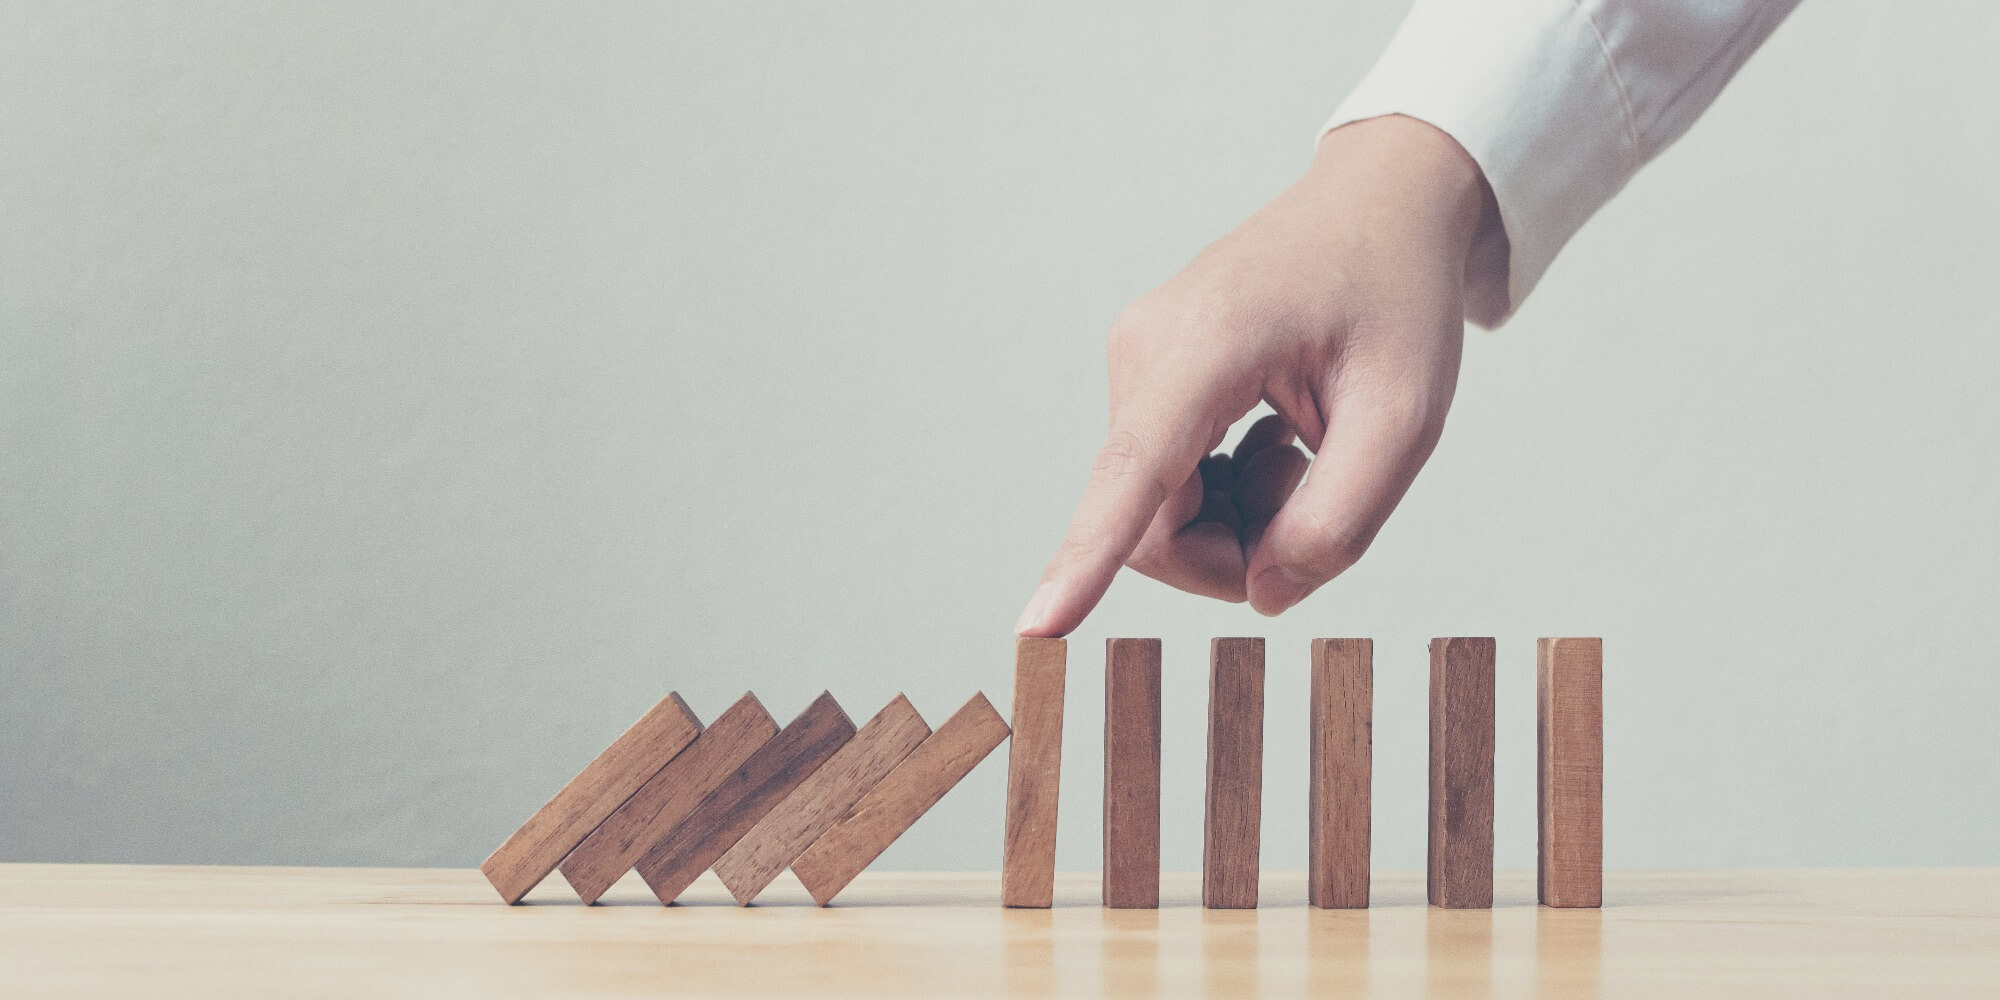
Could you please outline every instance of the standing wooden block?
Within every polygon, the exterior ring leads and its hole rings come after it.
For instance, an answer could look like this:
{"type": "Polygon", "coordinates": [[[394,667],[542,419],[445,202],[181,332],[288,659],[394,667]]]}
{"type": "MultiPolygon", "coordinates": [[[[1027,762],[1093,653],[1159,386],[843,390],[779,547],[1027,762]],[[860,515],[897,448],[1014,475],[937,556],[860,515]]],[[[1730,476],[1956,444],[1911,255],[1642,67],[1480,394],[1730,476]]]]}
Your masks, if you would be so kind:
{"type": "Polygon", "coordinates": [[[1368,639],[1318,639],[1313,642],[1310,698],[1308,894],[1311,905],[1323,908],[1365,908],[1369,906],[1372,739],[1372,641],[1368,639]]]}
{"type": "Polygon", "coordinates": [[[549,874],[579,843],[703,731],[700,722],[676,693],[669,693],[570,781],[483,862],[480,869],[508,905],[516,903],[549,874]]]}
{"type": "Polygon", "coordinates": [[[1009,735],[1010,729],[982,694],[976,694],[792,863],[792,870],[816,901],[824,906],[1009,735]]]}
{"type": "Polygon", "coordinates": [[[733,774],[761,746],[776,734],[778,727],[753,694],[746,694],[709,725],[686,749],[652,777],[562,862],[559,870],[585,903],[594,903],[662,836],[690,816],[705,798],[733,774]]]}
{"type": "Polygon", "coordinates": [[[1602,640],[1598,638],[1542,638],[1538,644],[1538,899],[1550,907],[1601,907],[1603,740],[1602,703],[1602,640]]]}
{"type": "Polygon", "coordinates": [[[1066,668],[1066,641],[1059,638],[1017,637],[1016,661],[1001,890],[1002,904],[1009,907],[1048,908],[1052,905],[1066,668]]]}
{"type": "Polygon", "coordinates": [[[1431,641],[1429,787],[1428,895],[1431,905],[1449,908],[1491,908],[1493,895],[1494,711],[1494,675],[1495,647],[1493,638],[1442,638],[1431,641]]]}
{"type": "Polygon", "coordinates": [[[1106,696],[1102,902],[1110,908],[1157,908],[1159,904],[1161,789],[1161,642],[1157,639],[1109,639],[1106,643],[1106,696]]]}
{"type": "Polygon", "coordinates": [[[641,858],[635,867],[663,904],[671,904],[697,877],[724,854],[765,815],[827,761],[855,735],[855,726],[830,694],[825,691],[778,734],[765,743],[711,793],[692,814],[661,837],[641,858]]]}
{"type": "Polygon", "coordinates": [[[748,905],[796,858],[931,734],[930,728],[906,697],[899,695],[859,730],[853,738],[775,807],[716,862],[713,869],[741,905],[748,905]]]}
{"type": "Polygon", "coordinates": [[[1211,644],[1211,672],[1203,878],[1203,904],[1210,908],[1254,908],[1258,905],[1265,647],[1262,638],[1215,638],[1211,644]]]}

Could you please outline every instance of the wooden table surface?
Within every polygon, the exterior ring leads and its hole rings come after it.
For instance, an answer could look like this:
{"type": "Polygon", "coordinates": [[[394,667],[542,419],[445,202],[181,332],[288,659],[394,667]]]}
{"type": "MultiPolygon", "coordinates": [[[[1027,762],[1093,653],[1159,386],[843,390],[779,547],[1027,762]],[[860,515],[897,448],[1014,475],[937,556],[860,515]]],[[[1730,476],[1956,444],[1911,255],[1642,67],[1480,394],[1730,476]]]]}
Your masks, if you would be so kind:
{"type": "Polygon", "coordinates": [[[560,881],[538,888],[523,906],[505,907],[475,871],[0,865],[0,997],[568,997],[678,995],[892,996],[1261,995],[1530,997],[2000,997],[2000,870],[1931,870],[1609,873],[1603,911],[1538,909],[1528,874],[1501,873],[1493,911],[1442,911],[1425,907],[1420,876],[1377,877],[1370,911],[1309,910],[1301,876],[1267,875],[1262,910],[1202,911],[1194,876],[1169,875],[1158,912],[1098,909],[1096,875],[1059,875],[1055,910],[1001,910],[997,875],[865,873],[829,910],[816,909],[788,873],[753,908],[737,908],[710,873],[674,908],[661,908],[632,876],[590,909],[566,898],[560,881]]]}

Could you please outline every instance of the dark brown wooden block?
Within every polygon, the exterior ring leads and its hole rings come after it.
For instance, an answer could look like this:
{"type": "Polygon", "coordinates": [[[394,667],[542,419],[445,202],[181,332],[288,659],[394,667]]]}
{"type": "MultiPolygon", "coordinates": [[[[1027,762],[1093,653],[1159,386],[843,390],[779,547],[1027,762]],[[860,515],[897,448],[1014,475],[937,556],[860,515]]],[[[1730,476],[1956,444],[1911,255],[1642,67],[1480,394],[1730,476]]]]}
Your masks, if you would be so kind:
{"type": "Polygon", "coordinates": [[[1161,645],[1160,639],[1110,639],[1106,641],[1106,692],[1102,902],[1110,908],[1155,908],[1159,907],[1161,791],[1161,645]]]}
{"type": "Polygon", "coordinates": [[[712,868],[741,905],[747,905],[828,828],[834,824],[930,734],[930,728],[906,697],[899,695],[857,731],[853,738],[775,807],[717,861],[712,868]]]}
{"type": "Polygon", "coordinates": [[[1203,904],[1210,908],[1254,908],[1258,905],[1265,647],[1262,638],[1217,638],[1212,640],[1203,877],[1203,904]]]}
{"type": "Polygon", "coordinates": [[[672,902],[761,819],[851,739],[857,730],[830,693],[824,692],[779,733],[766,742],[706,798],[692,814],[660,838],[638,861],[636,868],[664,905],[672,902]]]}
{"type": "Polygon", "coordinates": [[[1538,644],[1538,899],[1550,907],[1597,907],[1602,905],[1602,795],[1603,773],[1602,646],[1601,638],[1542,638],[1538,644]]]}
{"type": "Polygon", "coordinates": [[[1428,894],[1431,905],[1449,908],[1490,908],[1493,899],[1494,705],[1495,644],[1493,638],[1441,638],[1431,641],[1428,894]]]}
{"type": "Polygon", "coordinates": [[[548,875],[578,844],[703,731],[700,722],[675,692],[668,694],[571,780],[483,862],[480,869],[508,905],[516,903],[548,875]]]}
{"type": "Polygon", "coordinates": [[[753,694],[746,694],[708,726],[691,744],[633,794],[561,863],[559,870],[585,903],[595,903],[658,839],[691,815],[704,799],[734,773],[760,747],[776,734],[778,727],[753,694]]]}
{"type": "Polygon", "coordinates": [[[1052,904],[1066,668],[1066,641],[1059,638],[1017,637],[1016,658],[1001,890],[1002,904],[1009,907],[1046,908],[1052,904]]]}
{"type": "Polygon", "coordinates": [[[982,694],[976,694],[792,863],[792,870],[815,900],[824,907],[865,868],[1007,737],[1011,730],[982,694]]]}
{"type": "Polygon", "coordinates": [[[1312,646],[1312,672],[1310,681],[1308,892],[1310,905],[1323,908],[1365,908],[1369,906],[1372,739],[1372,641],[1368,639],[1317,639],[1312,646]]]}

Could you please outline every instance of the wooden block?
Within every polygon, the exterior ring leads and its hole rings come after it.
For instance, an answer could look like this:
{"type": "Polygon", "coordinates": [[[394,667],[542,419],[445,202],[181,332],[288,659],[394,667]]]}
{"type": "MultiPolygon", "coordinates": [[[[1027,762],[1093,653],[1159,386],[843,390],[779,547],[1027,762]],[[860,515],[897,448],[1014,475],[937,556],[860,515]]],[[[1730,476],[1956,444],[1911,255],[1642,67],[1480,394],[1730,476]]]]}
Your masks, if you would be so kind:
{"type": "Polygon", "coordinates": [[[1161,643],[1159,639],[1109,639],[1106,643],[1106,689],[1102,905],[1113,908],[1157,908],[1159,904],[1160,870],[1161,771],[1161,643]]]}
{"type": "Polygon", "coordinates": [[[1009,735],[1010,730],[982,693],[976,695],[933,733],[792,863],[792,870],[815,900],[824,906],[1009,735]]]}
{"type": "Polygon", "coordinates": [[[684,820],[779,729],[755,696],[747,693],[706,728],[685,750],[659,771],[561,862],[559,870],[585,903],[594,903],[647,852],[656,841],[684,820]]]}
{"type": "Polygon", "coordinates": [[[1255,908],[1258,904],[1265,650],[1262,638],[1215,638],[1211,644],[1211,672],[1203,878],[1203,905],[1210,908],[1255,908]]]}
{"type": "Polygon", "coordinates": [[[776,806],[715,863],[714,870],[741,906],[750,904],[797,857],[930,735],[930,728],[906,697],[899,695],[858,730],[853,738],[776,806]]]}
{"type": "Polygon", "coordinates": [[[741,837],[849,741],[856,732],[853,723],[829,692],[824,692],[781,731],[766,742],[706,797],[693,813],[658,839],[634,866],[663,904],[670,905],[697,877],[739,841],[741,837]]]}
{"type": "Polygon", "coordinates": [[[1323,908],[1365,908],[1369,906],[1372,737],[1372,641],[1368,639],[1320,639],[1313,641],[1310,697],[1308,888],[1310,905],[1323,908]]]}
{"type": "Polygon", "coordinates": [[[479,868],[507,904],[515,904],[548,875],[582,841],[701,732],[701,723],[676,693],[669,693],[569,782],[484,861],[479,868]]]}
{"type": "Polygon", "coordinates": [[[1442,638],[1431,641],[1429,787],[1428,893],[1431,905],[1449,908],[1491,908],[1493,895],[1494,711],[1494,640],[1490,638],[1442,638]]]}
{"type": "Polygon", "coordinates": [[[1016,661],[1001,890],[1003,907],[1048,908],[1052,905],[1066,668],[1066,641],[1059,638],[1017,637],[1016,661]]]}
{"type": "Polygon", "coordinates": [[[1603,775],[1602,642],[1601,638],[1542,638],[1538,644],[1538,899],[1550,907],[1600,907],[1602,902],[1602,789],[1603,775]]]}

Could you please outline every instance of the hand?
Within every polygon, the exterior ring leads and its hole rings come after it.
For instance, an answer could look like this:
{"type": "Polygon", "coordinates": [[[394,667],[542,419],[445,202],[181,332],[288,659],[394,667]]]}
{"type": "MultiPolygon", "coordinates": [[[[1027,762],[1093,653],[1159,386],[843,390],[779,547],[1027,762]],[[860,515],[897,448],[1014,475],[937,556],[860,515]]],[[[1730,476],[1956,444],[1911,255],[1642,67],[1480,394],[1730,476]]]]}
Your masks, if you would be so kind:
{"type": "Polygon", "coordinates": [[[1269,616],[1291,607],[1358,560],[1400,500],[1437,442],[1456,384],[1463,334],[1463,269],[1470,242],[1495,209],[1479,168],[1449,136],[1415,119],[1392,116],[1350,124],[1326,135],[1307,174],[1242,225],[1204,250],[1184,271],[1128,307],[1109,333],[1111,426],[1068,532],[1016,628],[1023,635],[1061,636],[1076,628],[1104,594],[1122,564],[1191,593],[1250,604],[1269,616]],[[1252,427],[1233,455],[1207,455],[1261,399],[1277,411],[1252,427]]]}

